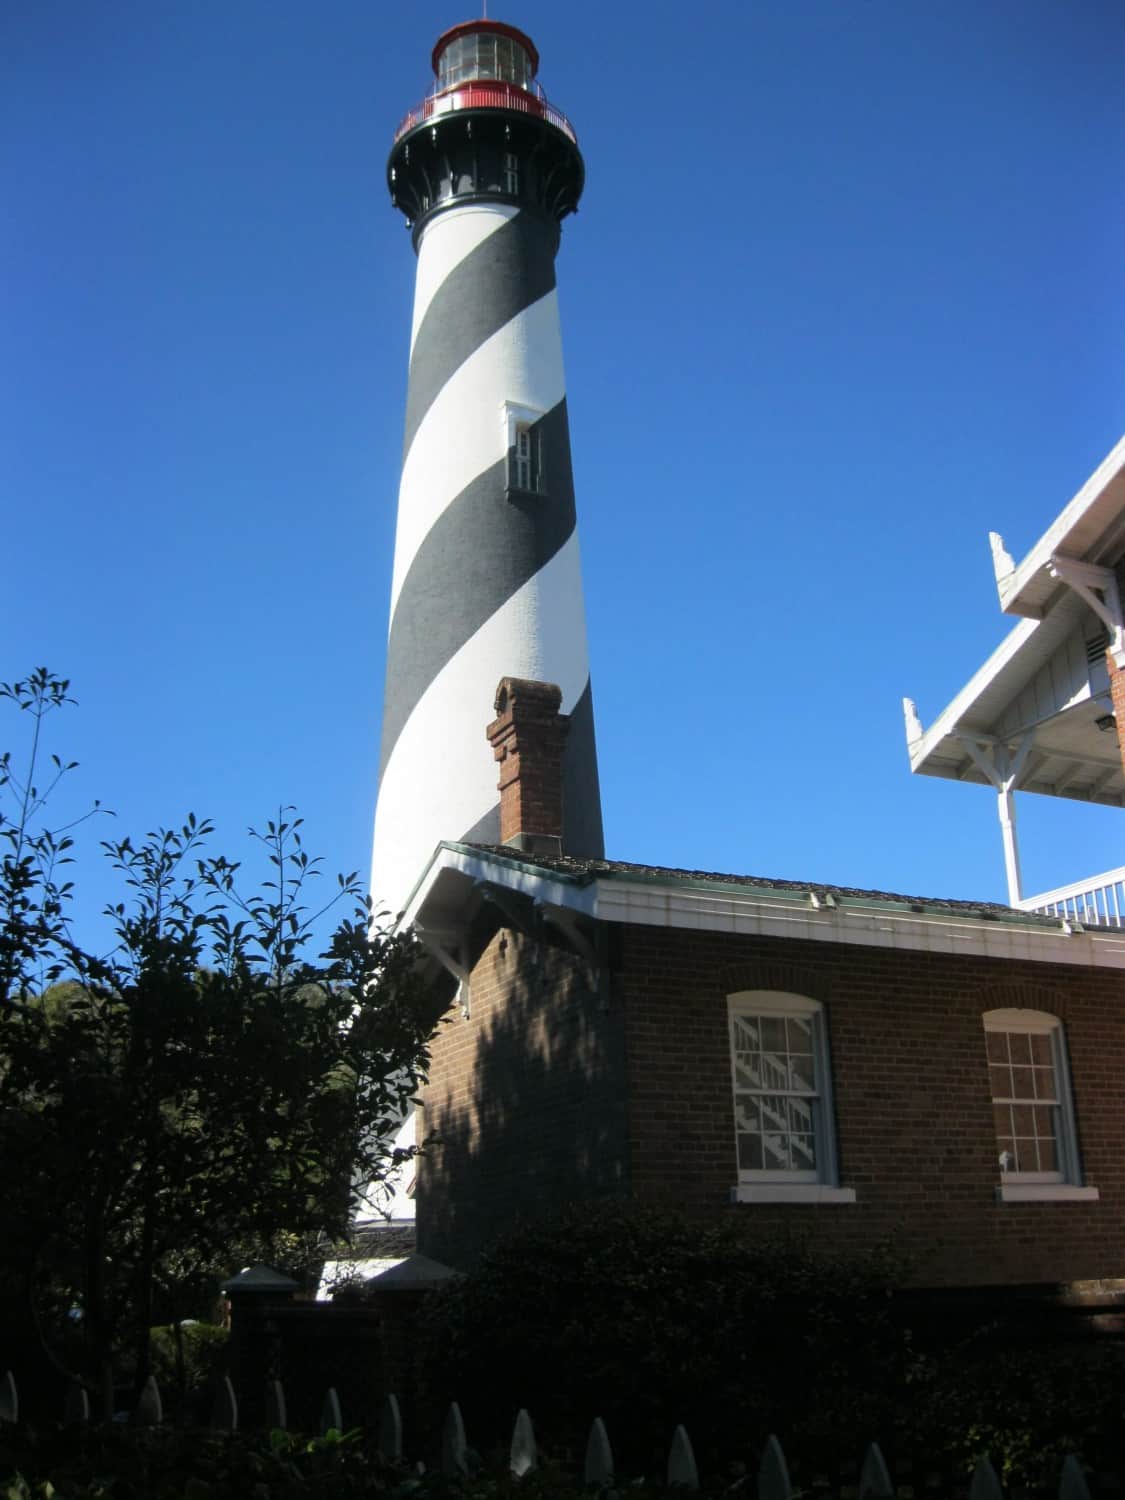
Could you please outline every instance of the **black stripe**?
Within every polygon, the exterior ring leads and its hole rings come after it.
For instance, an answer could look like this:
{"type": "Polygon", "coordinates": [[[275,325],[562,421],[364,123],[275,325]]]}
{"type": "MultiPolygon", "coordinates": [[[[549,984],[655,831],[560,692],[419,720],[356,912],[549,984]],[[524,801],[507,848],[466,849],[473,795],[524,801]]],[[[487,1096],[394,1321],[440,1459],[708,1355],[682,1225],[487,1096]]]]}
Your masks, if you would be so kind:
{"type": "Polygon", "coordinates": [[[500,815],[499,800],[491,809],[469,829],[464,832],[455,842],[500,845],[500,815]]]}
{"type": "Polygon", "coordinates": [[[489,338],[518,314],[556,287],[554,264],[555,239],[548,226],[534,216],[521,211],[462,259],[449,274],[429,304],[415,340],[410,365],[404,445],[404,457],[421,422],[437,394],[463,363],[489,338]]]}
{"type": "Polygon", "coordinates": [[[599,859],[605,857],[591,687],[588,680],[570,715],[571,723],[565,746],[563,768],[563,852],[572,856],[599,859]]]}
{"type": "MultiPolygon", "coordinates": [[[[562,548],[576,527],[566,403],[565,397],[536,424],[545,458],[549,494],[532,495],[506,491],[507,457],[471,481],[435,522],[414,557],[397,600],[388,641],[380,778],[408,716],[433,679],[472,635],[562,548]]],[[[482,703],[480,731],[482,742],[491,704],[482,703]]],[[[496,681],[512,669],[511,663],[497,663],[496,681]]]]}

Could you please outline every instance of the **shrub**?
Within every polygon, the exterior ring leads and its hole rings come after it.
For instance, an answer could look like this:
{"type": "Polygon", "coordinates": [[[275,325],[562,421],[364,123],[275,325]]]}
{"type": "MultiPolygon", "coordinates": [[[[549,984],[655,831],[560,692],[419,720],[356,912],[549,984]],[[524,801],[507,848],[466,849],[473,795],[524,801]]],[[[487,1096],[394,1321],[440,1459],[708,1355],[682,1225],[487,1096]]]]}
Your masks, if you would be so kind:
{"type": "Polygon", "coordinates": [[[433,1299],[426,1341],[427,1380],[434,1400],[459,1399],[474,1430],[488,1441],[500,1440],[518,1407],[527,1406],[548,1442],[579,1445],[593,1416],[605,1418],[616,1450],[635,1469],[649,1470],[676,1422],[684,1422],[699,1450],[716,1459],[753,1452],[771,1430],[815,1444],[876,1434],[903,1380],[908,1347],[890,1317],[890,1294],[898,1270],[888,1256],[846,1257],[815,1252],[795,1236],[751,1245],[733,1225],[696,1222],[671,1212],[618,1202],[573,1205],[550,1217],[520,1226],[500,1240],[474,1271],[433,1299]]]}

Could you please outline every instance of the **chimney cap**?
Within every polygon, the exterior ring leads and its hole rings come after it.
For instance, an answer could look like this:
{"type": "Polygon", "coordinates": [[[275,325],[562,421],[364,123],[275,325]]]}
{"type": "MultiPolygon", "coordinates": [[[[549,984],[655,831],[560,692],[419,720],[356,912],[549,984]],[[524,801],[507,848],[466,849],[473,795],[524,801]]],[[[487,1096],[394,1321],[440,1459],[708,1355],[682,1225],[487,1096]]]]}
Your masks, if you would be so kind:
{"type": "Polygon", "coordinates": [[[560,711],[562,700],[561,687],[551,683],[505,676],[499,682],[494,701],[494,711],[500,716],[518,702],[535,706],[554,714],[560,711]]]}

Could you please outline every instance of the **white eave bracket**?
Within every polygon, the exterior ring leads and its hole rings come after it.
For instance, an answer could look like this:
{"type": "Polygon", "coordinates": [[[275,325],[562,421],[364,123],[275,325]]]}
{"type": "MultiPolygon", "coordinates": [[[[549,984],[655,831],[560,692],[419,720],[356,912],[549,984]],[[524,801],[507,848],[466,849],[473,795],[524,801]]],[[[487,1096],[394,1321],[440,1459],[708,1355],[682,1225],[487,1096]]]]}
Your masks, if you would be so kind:
{"type": "Polygon", "coordinates": [[[464,960],[463,950],[458,944],[456,956],[452,950],[452,945],[446,937],[435,932],[426,930],[416,923],[413,930],[423,947],[458,983],[456,998],[463,1018],[468,1019],[471,1013],[470,971],[464,960]]]}
{"type": "Polygon", "coordinates": [[[1109,633],[1109,650],[1117,667],[1125,669],[1125,628],[1116,576],[1112,569],[1071,558],[1053,555],[1046,566],[1050,576],[1076,592],[1104,623],[1109,633]]]}
{"type": "Polygon", "coordinates": [[[539,937],[534,929],[532,905],[527,899],[494,882],[486,880],[476,880],[473,885],[482,900],[489,903],[498,909],[508,926],[533,942],[539,937]]]}
{"type": "Polygon", "coordinates": [[[535,908],[545,922],[549,923],[560,932],[575,955],[586,964],[588,972],[587,978],[590,990],[601,995],[604,1008],[607,1004],[607,997],[603,985],[606,972],[596,944],[579,924],[578,915],[570,908],[542,900],[536,900],[535,908]]]}

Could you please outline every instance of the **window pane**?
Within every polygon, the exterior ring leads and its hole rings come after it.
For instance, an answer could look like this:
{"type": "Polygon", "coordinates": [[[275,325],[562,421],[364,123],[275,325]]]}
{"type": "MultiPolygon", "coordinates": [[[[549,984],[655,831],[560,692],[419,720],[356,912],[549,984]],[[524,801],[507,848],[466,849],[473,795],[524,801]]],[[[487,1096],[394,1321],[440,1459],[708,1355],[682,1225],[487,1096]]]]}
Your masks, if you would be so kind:
{"type": "Polygon", "coordinates": [[[1056,1097],[1054,1069],[1037,1067],[1032,1070],[1034,1076],[1035,1098],[1055,1102],[1056,1097]]]}
{"type": "Polygon", "coordinates": [[[739,1089],[753,1089],[762,1087],[761,1057],[757,1054],[738,1054],[736,1059],[735,1072],[735,1086],[739,1089]]]}
{"type": "Polygon", "coordinates": [[[761,1059],[763,1087],[775,1090],[782,1090],[788,1088],[788,1069],[784,1055],[763,1051],[761,1059]]]}
{"type": "Polygon", "coordinates": [[[761,1045],[760,1028],[756,1017],[739,1016],[735,1018],[734,1024],[735,1040],[735,1045],[737,1049],[759,1050],[761,1045]]]}
{"type": "Polygon", "coordinates": [[[815,1170],[816,1164],[814,1139],[811,1135],[796,1135],[791,1138],[792,1154],[792,1165],[796,1170],[809,1171],[815,1170]]]}
{"type": "Polygon", "coordinates": [[[739,1099],[736,1108],[736,1122],[738,1130],[742,1132],[750,1132],[761,1131],[761,1119],[759,1101],[751,1096],[739,1099]]]}
{"type": "Polygon", "coordinates": [[[762,1144],[762,1137],[756,1134],[738,1135],[738,1156],[740,1169],[746,1171],[760,1171],[763,1167],[762,1144]]]}
{"type": "Polygon", "coordinates": [[[762,1145],[765,1168],[769,1170],[788,1170],[791,1166],[788,1148],[788,1138],[780,1135],[768,1134],[762,1137],[762,1145]]]}
{"type": "Polygon", "coordinates": [[[1035,1097],[1034,1091],[1033,1070],[1029,1067],[1012,1067],[1012,1097],[1018,1099],[1031,1099],[1035,1097]]]}
{"type": "Polygon", "coordinates": [[[785,1026],[785,1018],[764,1016],[760,1020],[763,1050],[784,1052],[786,1047],[785,1026]]]}
{"type": "Polygon", "coordinates": [[[813,1124],[812,1108],[808,1102],[802,1099],[791,1097],[788,1101],[788,1128],[794,1133],[811,1133],[813,1124]]]}
{"type": "Polygon", "coordinates": [[[1007,1037],[1013,1064],[1028,1064],[1032,1061],[1031,1048],[1031,1039],[1028,1033],[1010,1032],[1007,1037]]]}
{"type": "Polygon", "coordinates": [[[1006,1099],[1012,1097],[1011,1068],[995,1064],[990,1066],[991,1093],[994,1099],[1006,1099]]]}
{"type": "Polygon", "coordinates": [[[786,1021],[787,1044],[789,1052],[798,1053],[810,1053],[812,1049],[812,1019],[808,1017],[789,1017],[786,1021]]]}
{"type": "Polygon", "coordinates": [[[1018,1137],[1031,1137],[1035,1135],[1034,1122],[1035,1111],[1031,1106],[1018,1104],[1012,1106],[1011,1110],[1014,1134],[1018,1137]]]}
{"type": "Polygon", "coordinates": [[[1030,1036],[1031,1052],[1032,1061],[1036,1064],[1042,1066],[1053,1066],[1052,1050],[1050,1037],[1044,1033],[1035,1033],[1030,1036]]]}
{"type": "Polygon", "coordinates": [[[1057,1143],[1054,1139],[1040,1139],[1039,1144],[1039,1170],[1056,1172],[1061,1170],[1059,1163],[1057,1143]]]}
{"type": "Polygon", "coordinates": [[[788,1129],[788,1122],[787,1101],[784,1096],[760,1095],[758,1101],[761,1114],[762,1128],[774,1131],[782,1131],[788,1129]]]}
{"type": "Polygon", "coordinates": [[[811,1094],[815,1092],[813,1061],[812,1055],[796,1054],[791,1056],[789,1060],[790,1070],[790,1087],[798,1092],[811,1094]]]}
{"type": "Polygon", "coordinates": [[[986,1035],[987,1055],[990,1062],[1003,1063],[1008,1061],[1007,1034],[1002,1032],[988,1031],[986,1035]]]}

